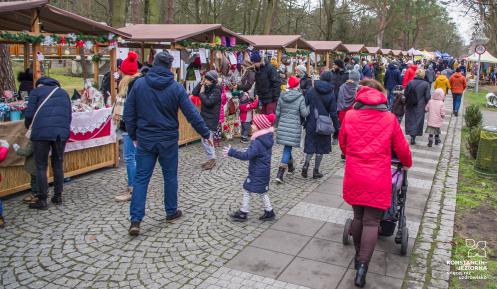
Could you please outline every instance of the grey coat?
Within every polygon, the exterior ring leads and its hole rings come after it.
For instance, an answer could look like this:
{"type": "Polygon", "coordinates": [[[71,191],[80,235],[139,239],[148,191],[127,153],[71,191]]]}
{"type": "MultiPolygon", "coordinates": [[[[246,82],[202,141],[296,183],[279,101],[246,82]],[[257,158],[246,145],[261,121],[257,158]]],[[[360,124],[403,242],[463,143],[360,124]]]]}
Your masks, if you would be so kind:
{"type": "Polygon", "coordinates": [[[292,89],[284,93],[282,93],[278,101],[276,112],[276,118],[275,127],[278,128],[276,138],[277,143],[293,147],[300,147],[302,127],[301,118],[305,118],[309,113],[309,109],[305,103],[305,99],[301,92],[292,89]]]}
{"type": "Polygon", "coordinates": [[[414,106],[410,105],[406,105],[405,120],[405,131],[406,135],[415,136],[423,136],[423,131],[425,112],[425,107],[431,97],[431,89],[430,85],[427,81],[417,78],[416,78],[411,81],[407,85],[405,94],[408,95],[409,91],[413,90],[417,97],[418,103],[414,106]]]}

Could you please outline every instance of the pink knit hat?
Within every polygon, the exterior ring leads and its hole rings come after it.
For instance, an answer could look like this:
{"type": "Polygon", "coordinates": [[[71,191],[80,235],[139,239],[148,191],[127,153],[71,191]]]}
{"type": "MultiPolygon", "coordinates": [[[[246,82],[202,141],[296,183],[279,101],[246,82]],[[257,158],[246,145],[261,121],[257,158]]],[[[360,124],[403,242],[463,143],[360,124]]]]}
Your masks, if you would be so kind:
{"type": "Polygon", "coordinates": [[[262,114],[258,114],[253,116],[253,122],[256,126],[260,130],[268,128],[272,126],[276,118],[274,114],[270,114],[266,115],[262,114]]]}

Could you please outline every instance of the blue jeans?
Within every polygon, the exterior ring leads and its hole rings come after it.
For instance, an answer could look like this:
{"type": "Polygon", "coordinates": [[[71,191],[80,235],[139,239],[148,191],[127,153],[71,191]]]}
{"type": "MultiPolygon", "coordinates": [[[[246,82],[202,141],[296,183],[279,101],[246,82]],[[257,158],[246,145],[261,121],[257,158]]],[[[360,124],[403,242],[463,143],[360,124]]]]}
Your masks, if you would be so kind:
{"type": "MultiPolygon", "coordinates": [[[[207,140],[202,139],[201,141],[208,158],[208,160],[216,159],[216,153],[215,146],[211,146],[208,142],[207,140]]],[[[210,138],[212,142],[214,141],[214,137],[215,131],[211,131],[211,135],[210,138]]]]}
{"type": "Polygon", "coordinates": [[[3,216],[3,203],[1,199],[0,202],[0,216],[3,216]]]}
{"type": "Polygon", "coordinates": [[[462,94],[460,94],[452,93],[453,97],[453,111],[458,112],[460,108],[462,96],[462,94]]]}
{"type": "Polygon", "coordinates": [[[251,122],[242,122],[241,125],[241,133],[242,139],[248,139],[250,127],[251,127],[251,122]]]}
{"type": "Polygon", "coordinates": [[[289,160],[293,159],[292,156],[292,148],[291,146],[287,146],[285,145],[283,150],[281,162],[283,164],[288,164],[289,160]]]}
{"type": "Polygon", "coordinates": [[[177,177],[178,161],[178,147],[177,142],[169,145],[156,144],[151,151],[146,150],[138,145],[136,157],[137,167],[130,207],[130,217],[131,221],[141,221],[145,215],[145,206],[148,186],[158,159],[162,169],[164,188],[164,202],[166,215],[175,215],[177,208],[177,201],[178,181],[177,177]]]}
{"type": "Polygon", "coordinates": [[[388,91],[388,108],[391,109],[393,104],[394,96],[393,89],[389,90],[388,91]]]}
{"type": "Polygon", "coordinates": [[[134,183],[134,179],[136,174],[136,148],[131,138],[128,134],[123,134],[123,153],[126,166],[127,178],[128,187],[133,187],[134,183]]]}

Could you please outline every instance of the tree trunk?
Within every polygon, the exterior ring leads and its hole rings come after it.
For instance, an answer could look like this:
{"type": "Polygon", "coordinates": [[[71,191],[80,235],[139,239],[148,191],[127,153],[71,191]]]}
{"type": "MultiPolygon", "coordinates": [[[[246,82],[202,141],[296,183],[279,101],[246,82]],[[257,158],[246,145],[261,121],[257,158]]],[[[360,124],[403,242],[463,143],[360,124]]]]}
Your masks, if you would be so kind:
{"type": "Polygon", "coordinates": [[[174,23],[175,5],[175,1],[173,0],[167,0],[166,14],[165,21],[163,21],[167,24],[172,24],[174,23]]]}
{"type": "Polygon", "coordinates": [[[258,0],[259,3],[258,8],[256,15],[255,22],[254,20],[254,25],[252,29],[252,33],[250,34],[255,34],[255,33],[257,29],[260,17],[260,13],[262,8],[263,2],[264,0],[258,0]]]}
{"type": "Polygon", "coordinates": [[[89,78],[87,64],[85,53],[85,51],[84,47],[79,47],[79,54],[81,59],[82,75],[84,80],[88,79],[89,78]]]}
{"type": "Polygon", "coordinates": [[[131,7],[132,5],[132,22],[133,24],[137,24],[141,23],[140,18],[140,0],[132,0],[131,7]]]}
{"type": "Polygon", "coordinates": [[[265,35],[269,35],[271,31],[273,21],[273,17],[277,2],[276,0],[267,0],[267,7],[264,21],[263,34],[265,35]]]}
{"type": "Polygon", "coordinates": [[[148,18],[146,23],[151,24],[156,24],[160,22],[160,16],[159,18],[160,11],[159,0],[146,0],[145,3],[148,3],[147,8],[148,9],[147,18],[148,18]]]}
{"type": "Polygon", "coordinates": [[[5,44],[0,44],[0,75],[3,77],[0,77],[0,95],[3,95],[3,90],[8,90],[15,91],[15,83],[10,56],[9,47],[5,44]]]}
{"type": "Polygon", "coordinates": [[[110,14],[111,22],[111,26],[114,27],[118,28],[126,26],[125,25],[125,6],[124,8],[125,1],[115,0],[109,0],[110,14]]]}
{"type": "Polygon", "coordinates": [[[195,11],[196,23],[199,24],[201,23],[200,12],[201,9],[200,4],[200,0],[195,0],[195,11]]]}
{"type": "Polygon", "coordinates": [[[379,17],[378,22],[379,20],[379,30],[376,38],[377,46],[381,48],[383,47],[383,44],[384,34],[386,26],[386,17],[384,14],[380,14],[379,17]]]}
{"type": "Polygon", "coordinates": [[[270,33],[273,34],[275,33],[274,29],[276,26],[276,19],[278,18],[279,10],[279,0],[274,0],[274,8],[271,22],[271,26],[270,33]]]}

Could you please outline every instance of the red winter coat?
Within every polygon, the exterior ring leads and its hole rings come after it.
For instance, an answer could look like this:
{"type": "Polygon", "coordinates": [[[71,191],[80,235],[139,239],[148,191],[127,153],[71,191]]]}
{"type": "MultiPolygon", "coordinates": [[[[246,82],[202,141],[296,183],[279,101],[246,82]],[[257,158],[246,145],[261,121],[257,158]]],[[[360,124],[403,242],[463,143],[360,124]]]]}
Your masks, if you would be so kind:
{"type": "MultiPolygon", "coordinates": [[[[359,205],[379,208],[385,210],[391,206],[392,181],[391,176],[391,156],[392,148],[403,165],[409,168],[412,164],[411,151],[398,122],[394,114],[389,112],[371,109],[352,109],[346,113],[339,135],[339,141],[342,152],[346,155],[345,172],[343,184],[343,198],[349,205],[359,205]]],[[[366,105],[387,104],[386,96],[378,90],[368,87],[363,87],[357,92],[356,101],[366,105]]]]}
{"type": "Polygon", "coordinates": [[[255,101],[245,103],[243,104],[239,104],[239,109],[240,113],[239,114],[239,118],[241,122],[251,122],[252,120],[253,114],[255,109],[258,107],[259,103],[258,99],[253,100],[255,101]]]}
{"type": "Polygon", "coordinates": [[[416,71],[418,68],[418,66],[416,65],[410,65],[407,69],[404,76],[402,84],[404,88],[407,86],[408,82],[409,82],[414,79],[416,71]]]}

